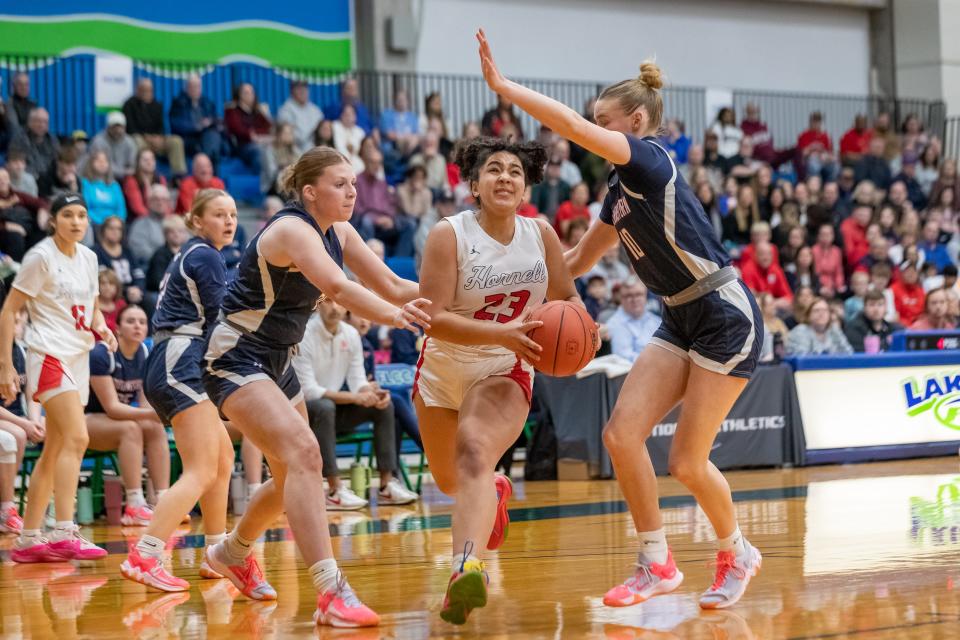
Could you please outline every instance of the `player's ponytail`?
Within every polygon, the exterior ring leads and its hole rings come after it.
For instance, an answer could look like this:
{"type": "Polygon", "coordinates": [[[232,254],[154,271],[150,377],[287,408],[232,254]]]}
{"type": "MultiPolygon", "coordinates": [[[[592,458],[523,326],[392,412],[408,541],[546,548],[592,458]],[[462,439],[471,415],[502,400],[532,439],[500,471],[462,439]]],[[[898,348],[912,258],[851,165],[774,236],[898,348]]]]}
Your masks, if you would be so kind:
{"type": "Polygon", "coordinates": [[[640,76],[621,81],[604,89],[598,99],[612,99],[617,100],[624,113],[631,114],[639,108],[644,108],[649,118],[651,129],[660,130],[663,114],[663,102],[660,90],[664,84],[662,72],[658,65],[650,59],[640,64],[640,76]]]}
{"type": "Polygon", "coordinates": [[[317,178],[321,175],[327,167],[350,162],[347,158],[334,148],[323,146],[317,146],[302,154],[297,161],[286,168],[281,175],[280,182],[282,192],[289,197],[302,200],[302,191],[304,187],[313,184],[317,178]]]}

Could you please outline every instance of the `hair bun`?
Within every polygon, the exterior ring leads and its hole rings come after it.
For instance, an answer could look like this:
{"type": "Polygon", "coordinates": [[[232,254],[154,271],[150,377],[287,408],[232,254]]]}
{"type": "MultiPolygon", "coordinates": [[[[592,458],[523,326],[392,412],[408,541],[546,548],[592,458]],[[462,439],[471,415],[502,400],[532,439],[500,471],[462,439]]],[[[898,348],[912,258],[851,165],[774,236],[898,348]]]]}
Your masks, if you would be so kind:
{"type": "Polygon", "coordinates": [[[658,65],[652,61],[647,60],[640,65],[640,74],[639,79],[641,83],[652,89],[660,89],[663,85],[662,73],[658,65]]]}

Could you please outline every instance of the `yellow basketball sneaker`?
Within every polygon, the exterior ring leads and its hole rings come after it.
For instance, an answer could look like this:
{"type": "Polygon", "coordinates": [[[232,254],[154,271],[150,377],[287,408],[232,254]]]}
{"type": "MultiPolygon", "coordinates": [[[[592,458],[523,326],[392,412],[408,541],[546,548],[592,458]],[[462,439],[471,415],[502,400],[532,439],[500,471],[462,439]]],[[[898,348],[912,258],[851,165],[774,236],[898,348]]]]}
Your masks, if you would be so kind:
{"type": "Polygon", "coordinates": [[[464,625],[472,609],[484,607],[487,602],[487,585],[489,580],[484,568],[484,564],[481,560],[471,557],[466,553],[458,570],[451,576],[440,613],[441,618],[448,623],[459,625],[464,625]]]}

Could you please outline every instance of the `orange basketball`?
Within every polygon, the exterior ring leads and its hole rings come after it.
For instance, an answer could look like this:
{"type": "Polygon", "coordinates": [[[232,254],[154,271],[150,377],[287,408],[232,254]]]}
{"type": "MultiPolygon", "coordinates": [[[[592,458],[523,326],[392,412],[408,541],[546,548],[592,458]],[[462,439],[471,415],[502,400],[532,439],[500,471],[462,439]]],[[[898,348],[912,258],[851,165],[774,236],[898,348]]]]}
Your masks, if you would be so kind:
{"type": "Polygon", "coordinates": [[[533,311],[530,319],[542,321],[544,325],[531,331],[528,335],[542,347],[541,357],[535,368],[539,371],[548,375],[561,377],[573,375],[579,371],[593,358],[600,340],[596,324],[584,307],[571,302],[558,300],[546,303],[533,311]]]}

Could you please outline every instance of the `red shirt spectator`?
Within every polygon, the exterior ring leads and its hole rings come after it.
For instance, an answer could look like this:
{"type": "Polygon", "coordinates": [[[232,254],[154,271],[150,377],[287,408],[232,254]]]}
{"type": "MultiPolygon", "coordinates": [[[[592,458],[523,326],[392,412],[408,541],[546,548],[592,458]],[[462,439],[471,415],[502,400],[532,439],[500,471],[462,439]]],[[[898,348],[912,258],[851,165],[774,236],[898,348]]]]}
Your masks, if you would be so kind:
{"type": "MultiPolygon", "coordinates": [[[[745,264],[749,262],[755,262],[756,258],[756,243],[751,243],[744,247],[740,256],[739,267],[742,269],[745,264]]],[[[775,245],[771,244],[771,249],[773,256],[772,261],[777,264],[780,264],[779,248],[775,245]]],[[[765,240],[769,242],[769,239],[765,240]]]]}
{"type": "Polygon", "coordinates": [[[125,178],[123,182],[122,188],[128,212],[128,220],[145,216],[149,213],[149,209],[147,205],[147,200],[150,188],[154,184],[159,184],[166,185],[166,179],[161,175],[156,175],[153,182],[146,183],[139,180],[137,175],[130,175],[125,178]]]}
{"type": "Polygon", "coordinates": [[[523,217],[532,218],[536,218],[540,216],[540,213],[536,207],[536,206],[531,203],[527,202],[521,204],[517,211],[517,215],[523,217]]]}
{"type": "Polygon", "coordinates": [[[836,293],[844,291],[846,287],[843,266],[843,258],[840,248],[832,244],[826,247],[818,243],[812,247],[815,268],[820,284],[821,289],[829,289],[836,293]]]}
{"type": "Polygon", "coordinates": [[[225,109],[224,116],[225,127],[238,144],[245,145],[253,141],[255,136],[265,136],[271,134],[272,124],[270,120],[266,115],[257,100],[252,85],[244,83],[235,88],[234,101],[225,109]]]}
{"type": "Polygon", "coordinates": [[[855,120],[854,126],[843,135],[840,142],[840,149],[841,159],[846,163],[851,164],[856,162],[868,151],[870,141],[873,135],[873,131],[867,128],[867,121],[865,116],[858,115],[855,120]]]}
{"type": "Polygon", "coordinates": [[[901,278],[890,286],[893,295],[895,308],[899,315],[899,322],[905,326],[911,326],[925,311],[925,294],[922,286],[919,282],[919,275],[917,267],[913,262],[906,261],[901,266],[901,278]]]}
{"type": "Polygon", "coordinates": [[[199,190],[210,188],[225,189],[225,185],[221,179],[213,175],[213,168],[210,159],[204,154],[197,154],[193,161],[193,174],[181,182],[175,212],[182,214],[189,212],[196,194],[199,190]]]}
{"type": "Polygon", "coordinates": [[[810,115],[810,127],[799,135],[797,143],[797,151],[806,158],[806,152],[808,148],[815,145],[819,145],[823,151],[832,152],[832,143],[830,137],[822,128],[822,116],[819,112],[815,112],[810,115]]]}
{"type": "Polygon", "coordinates": [[[872,215],[872,208],[868,206],[857,206],[851,216],[842,222],[840,229],[843,240],[847,269],[851,273],[858,264],[869,252],[869,243],[866,237],[866,231],[872,215]]]}
{"type": "Polygon", "coordinates": [[[773,142],[772,135],[769,131],[766,123],[760,120],[759,107],[753,103],[746,104],[745,115],[740,125],[745,137],[750,137],[754,145],[753,158],[769,164],[773,164],[777,155],[773,142]]]}
{"type": "Polygon", "coordinates": [[[742,265],[742,278],[749,288],[756,293],[769,293],[778,301],[792,302],[793,295],[786,277],[781,267],[773,261],[772,246],[766,242],[761,242],[755,248],[755,259],[742,265]]]}

